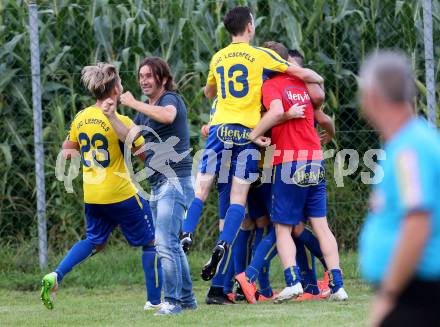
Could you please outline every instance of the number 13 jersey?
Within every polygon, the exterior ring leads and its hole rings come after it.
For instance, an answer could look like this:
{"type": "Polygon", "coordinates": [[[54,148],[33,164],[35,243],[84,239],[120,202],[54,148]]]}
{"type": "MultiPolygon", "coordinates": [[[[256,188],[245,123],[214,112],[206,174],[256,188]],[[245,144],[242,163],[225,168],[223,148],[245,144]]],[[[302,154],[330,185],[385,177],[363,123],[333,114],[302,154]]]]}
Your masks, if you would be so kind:
{"type": "MultiPolygon", "coordinates": [[[[135,187],[131,181],[124,159],[124,144],[118,138],[111,124],[100,108],[92,106],[79,112],[74,119],[71,126],[67,140],[78,143],[80,148],[83,173],[84,202],[91,204],[107,204],[121,202],[135,195],[137,192],[135,187]]],[[[131,119],[126,116],[117,114],[118,117],[128,129],[133,123],[131,119]]],[[[137,147],[143,144],[144,140],[141,135],[134,141],[134,146],[137,147]]]]}
{"type": "Polygon", "coordinates": [[[261,89],[264,80],[269,77],[271,73],[284,72],[288,69],[289,63],[281,58],[279,55],[270,49],[252,46],[247,43],[231,43],[230,45],[220,50],[211,58],[210,69],[207,81],[207,85],[216,85],[218,100],[217,108],[212,120],[211,125],[225,124],[240,124],[249,128],[255,128],[261,117],[261,89]]]}

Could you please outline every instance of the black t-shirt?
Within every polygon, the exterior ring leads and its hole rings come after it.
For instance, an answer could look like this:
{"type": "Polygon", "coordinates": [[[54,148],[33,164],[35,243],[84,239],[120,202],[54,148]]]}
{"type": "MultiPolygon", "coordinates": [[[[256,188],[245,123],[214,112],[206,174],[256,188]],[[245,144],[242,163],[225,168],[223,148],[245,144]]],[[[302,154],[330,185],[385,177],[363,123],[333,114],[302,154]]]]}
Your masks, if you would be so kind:
{"type": "Polygon", "coordinates": [[[134,119],[135,124],[146,129],[141,132],[147,145],[145,167],[148,168],[147,175],[149,182],[153,185],[165,179],[173,177],[186,177],[191,175],[192,161],[190,150],[189,128],[187,118],[187,112],[186,107],[181,96],[174,92],[167,91],[160,98],[155,105],[164,107],[170,105],[174,106],[177,111],[174,121],[170,124],[164,124],[156,121],[141,113],[137,113],[134,119]]]}

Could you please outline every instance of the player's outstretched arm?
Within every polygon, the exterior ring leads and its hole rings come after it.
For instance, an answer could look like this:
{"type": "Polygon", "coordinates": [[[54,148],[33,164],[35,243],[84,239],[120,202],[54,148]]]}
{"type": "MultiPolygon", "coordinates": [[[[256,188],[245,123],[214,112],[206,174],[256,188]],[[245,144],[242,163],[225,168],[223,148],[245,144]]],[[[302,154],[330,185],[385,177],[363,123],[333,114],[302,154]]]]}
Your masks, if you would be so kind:
{"type": "Polygon", "coordinates": [[[318,74],[314,71],[310,69],[301,67],[300,66],[292,63],[286,71],[286,73],[290,75],[295,76],[301,79],[306,83],[315,83],[322,84],[324,83],[324,79],[318,74]]]}
{"type": "Polygon", "coordinates": [[[135,99],[131,92],[128,91],[121,95],[120,100],[122,104],[144,114],[157,122],[165,124],[172,124],[175,119],[177,114],[177,110],[174,106],[170,105],[164,106],[158,106],[152,105],[139,101],[135,99]]]}

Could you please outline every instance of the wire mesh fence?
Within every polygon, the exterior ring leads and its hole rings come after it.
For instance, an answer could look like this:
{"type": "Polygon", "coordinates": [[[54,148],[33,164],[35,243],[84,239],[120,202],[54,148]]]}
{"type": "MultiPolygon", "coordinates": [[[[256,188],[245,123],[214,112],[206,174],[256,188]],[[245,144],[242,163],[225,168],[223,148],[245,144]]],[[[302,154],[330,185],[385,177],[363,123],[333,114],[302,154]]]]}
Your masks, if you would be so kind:
{"type": "MultiPolygon", "coordinates": [[[[254,43],[260,45],[265,41],[272,40],[284,43],[288,48],[300,50],[305,56],[306,66],[316,70],[325,77],[326,101],[324,111],[335,119],[337,131],[336,139],[325,149],[334,149],[336,154],[343,149],[355,149],[361,158],[368,149],[378,148],[381,142],[359,114],[357,96],[357,75],[360,64],[367,54],[377,48],[400,48],[411,57],[420,93],[417,102],[417,113],[427,115],[423,34],[423,10],[421,1],[337,0],[317,0],[197,1],[193,0],[145,1],[58,1],[38,3],[41,68],[43,135],[45,154],[46,208],[47,212],[49,244],[51,248],[64,248],[84,234],[81,179],[74,180],[75,194],[66,194],[62,183],[56,180],[54,167],[59,148],[66,135],[66,129],[76,113],[93,101],[80,84],[80,73],[83,66],[101,61],[111,62],[119,68],[124,87],[141,99],[141,92],[137,83],[137,66],[144,57],[154,55],[163,57],[168,61],[188,109],[193,150],[203,147],[204,141],[199,131],[202,124],[208,121],[210,104],[204,97],[202,88],[206,80],[210,58],[215,51],[228,44],[229,38],[222,23],[223,16],[228,9],[238,4],[248,4],[256,17],[256,36],[254,43]]],[[[11,243],[36,237],[36,200],[31,81],[28,17],[26,2],[13,0],[0,3],[0,134],[0,236],[2,241],[11,243]]],[[[336,161],[334,156],[327,160],[329,218],[342,247],[353,247],[365,212],[369,188],[361,180],[361,172],[370,172],[361,159],[357,170],[343,178],[344,187],[338,187],[334,177],[335,173],[343,174],[351,157],[336,161]]],[[[197,245],[202,248],[210,243],[217,231],[216,212],[216,196],[212,193],[197,233],[197,245]]],[[[432,15],[435,74],[438,91],[439,84],[440,3],[432,1],[432,15]]],[[[121,108],[121,112],[133,117],[133,112],[121,108]]]]}

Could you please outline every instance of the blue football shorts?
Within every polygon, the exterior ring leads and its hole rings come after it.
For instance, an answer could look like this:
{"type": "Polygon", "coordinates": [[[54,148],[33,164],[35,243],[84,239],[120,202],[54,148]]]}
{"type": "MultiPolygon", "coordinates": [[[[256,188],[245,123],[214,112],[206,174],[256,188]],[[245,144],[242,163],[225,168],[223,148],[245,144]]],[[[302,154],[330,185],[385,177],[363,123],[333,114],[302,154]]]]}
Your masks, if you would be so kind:
{"type": "Polygon", "coordinates": [[[250,182],[257,178],[258,167],[258,163],[261,156],[258,146],[249,140],[248,136],[251,130],[248,128],[239,124],[223,124],[210,126],[209,134],[202,157],[199,163],[198,170],[199,172],[212,175],[217,175],[220,182],[224,182],[229,179],[229,176],[234,176],[241,179],[252,179],[250,182]]]}
{"type": "Polygon", "coordinates": [[[274,166],[273,171],[272,199],[271,210],[271,222],[289,225],[296,225],[300,222],[311,217],[315,218],[326,217],[326,189],[325,172],[323,163],[320,159],[319,161],[296,161],[284,163],[274,166]]]}
{"type": "Polygon", "coordinates": [[[91,241],[94,245],[104,244],[115,227],[119,225],[124,236],[130,245],[135,246],[145,246],[154,240],[154,228],[152,216],[148,201],[136,194],[128,199],[117,203],[107,204],[85,204],[86,228],[86,233],[87,239],[91,241]]]}

